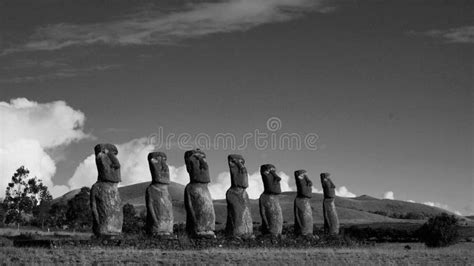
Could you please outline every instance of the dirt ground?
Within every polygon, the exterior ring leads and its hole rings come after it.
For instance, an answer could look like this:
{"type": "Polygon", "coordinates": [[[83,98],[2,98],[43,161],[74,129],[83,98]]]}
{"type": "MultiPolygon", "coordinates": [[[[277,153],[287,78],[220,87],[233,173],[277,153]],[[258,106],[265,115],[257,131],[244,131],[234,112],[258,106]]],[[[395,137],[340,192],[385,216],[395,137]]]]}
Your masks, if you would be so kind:
{"type": "Polygon", "coordinates": [[[222,249],[213,249],[197,251],[174,251],[144,250],[109,248],[80,248],[60,249],[20,248],[6,247],[0,248],[0,261],[1,265],[22,264],[89,264],[99,265],[138,264],[228,264],[293,265],[349,265],[360,265],[415,264],[468,265],[474,263],[474,243],[460,243],[447,248],[429,249],[420,244],[410,244],[411,250],[404,249],[406,244],[398,243],[396,244],[383,244],[372,247],[362,248],[345,248],[337,249],[327,248],[305,249],[240,249],[236,250],[222,249]]]}

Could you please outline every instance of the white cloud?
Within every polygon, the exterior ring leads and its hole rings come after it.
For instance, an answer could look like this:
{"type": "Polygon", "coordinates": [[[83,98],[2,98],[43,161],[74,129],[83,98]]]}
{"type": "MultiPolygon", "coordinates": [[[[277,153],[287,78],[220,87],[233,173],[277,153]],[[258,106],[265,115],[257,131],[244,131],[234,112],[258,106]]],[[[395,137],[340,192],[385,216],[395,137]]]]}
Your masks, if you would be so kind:
{"type": "Polygon", "coordinates": [[[433,202],[427,201],[429,202],[423,202],[423,204],[433,207],[441,208],[442,209],[455,213],[456,215],[460,215],[462,214],[458,211],[453,209],[449,206],[446,204],[437,202],[433,202]]]}
{"type": "Polygon", "coordinates": [[[58,101],[47,103],[39,103],[22,98],[18,98],[10,100],[10,103],[4,102],[0,102],[0,110],[2,125],[2,133],[1,146],[22,139],[30,139],[37,140],[42,148],[53,148],[62,145],[67,145],[74,141],[78,141],[89,136],[82,131],[85,120],[85,116],[81,111],[75,110],[67,105],[64,101],[58,101]]]}
{"type": "Polygon", "coordinates": [[[128,15],[124,18],[109,22],[86,24],[54,24],[39,28],[29,41],[23,47],[9,50],[3,53],[30,50],[55,50],[74,45],[87,45],[99,43],[114,45],[170,44],[188,38],[194,38],[216,33],[236,31],[241,31],[267,23],[280,22],[290,20],[300,16],[304,13],[315,10],[325,14],[334,10],[323,5],[321,0],[228,0],[226,1],[213,1],[208,3],[188,4],[180,9],[166,13],[152,5],[148,7],[146,11],[128,15]]]}
{"type": "Polygon", "coordinates": [[[448,43],[474,43],[474,26],[462,26],[464,27],[452,28],[444,30],[430,30],[425,32],[419,33],[417,34],[420,34],[433,37],[445,39],[448,43]]]}
{"type": "Polygon", "coordinates": [[[384,193],[383,198],[386,199],[394,200],[394,192],[392,191],[388,191],[384,193]]]}
{"type": "Polygon", "coordinates": [[[338,188],[337,187],[335,191],[337,196],[342,197],[356,197],[356,194],[353,193],[348,190],[345,186],[342,186],[338,188]]]}
{"type": "MultiPolygon", "coordinates": [[[[148,142],[146,138],[134,139],[126,143],[116,145],[118,149],[118,156],[121,166],[121,172],[122,182],[118,185],[125,186],[142,182],[146,182],[151,180],[147,159],[148,153],[154,150],[154,146],[148,142]]],[[[92,154],[82,162],[78,166],[68,184],[72,190],[84,186],[89,187],[97,181],[97,171],[95,163],[95,156],[92,154]]],[[[229,172],[223,172],[214,177],[211,176],[211,181],[209,188],[213,199],[224,199],[226,191],[230,186],[230,176],[229,172]]],[[[263,184],[258,170],[249,175],[249,186],[247,190],[250,198],[254,199],[258,198],[263,191],[263,184]]],[[[178,167],[169,164],[170,176],[171,181],[184,185],[189,184],[189,177],[185,165],[178,167]]],[[[281,171],[277,173],[281,178],[281,185],[282,191],[292,191],[296,189],[290,185],[290,177],[285,173],[281,171]]]]}
{"type": "Polygon", "coordinates": [[[189,182],[189,174],[187,173],[186,166],[184,165],[180,166],[182,167],[169,166],[170,174],[170,180],[177,183],[184,185],[187,185],[189,182]]]}
{"type": "MultiPolygon", "coordinates": [[[[121,175],[122,181],[118,186],[125,186],[143,182],[151,182],[151,176],[147,159],[148,153],[154,151],[154,145],[149,142],[147,138],[139,138],[120,144],[116,144],[118,151],[118,158],[121,165],[121,175]]],[[[95,162],[95,155],[91,154],[82,162],[78,166],[68,184],[72,190],[85,186],[90,187],[97,181],[97,170],[95,162]]],[[[171,181],[185,185],[189,182],[189,176],[184,165],[177,167],[169,164],[170,177],[171,181]]]]}
{"type": "Polygon", "coordinates": [[[69,179],[68,184],[71,189],[82,188],[80,187],[86,186],[90,187],[94,183],[96,182],[98,174],[95,163],[95,155],[90,155],[82,162],[79,165],[76,169],[71,179],[69,179]]]}
{"type": "MultiPolygon", "coordinates": [[[[149,152],[153,151],[154,147],[145,137],[138,139],[134,139],[126,143],[116,145],[119,151],[118,158],[121,164],[121,169],[122,181],[119,186],[124,186],[142,182],[147,182],[151,180],[148,164],[146,159],[149,152]]],[[[69,186],[73,189],[85,186],[89,187],[97,181],[97,173],[94,156],[92,153],[77,167],[73,176],[69,181],[69,186]]],[[[211,181],[209,188],[213,199],[225,199],[226,192],[230,186],[230,173],[227,171],[219,173],[216,177],[211,176],[211,181]]],[[[258,169],[249,175],[249,184],[247,191],[249,198],[254,199],[259,198],[264,189],[260,171],[258,169]]],[[[189,184],[189,177],[185,165],[178,167],[169,164],[170,176],[171,181],[184,185],[189,184]]],[[[289,175],[282,171],[277,173],[281,178],[281,188],[283,192],[288,191],[295,191],[296,187],[289,175]]],[[[356,195],[348,191],[347,187],[343,186],[336,189],[336,195],[344,197],[355,197],[356,195]]],[[[313,187],[313,193],[322,193],[322,191],[313,187]]]]}
{"type": "MultiPolygon", "coordinates": [[[[212,178],[212,180],[210,184],[209,185],[209,189],[211,193],[212,198],[215,199],[225,199],[225,195],[231,184],[230,179],[230,173],[228,172],[223,172],[219,174],[218,174],[216,178],[212,178]]],[[[249,189],[247,189],[247,193],[249,193],[249,189]]]]}
{"type": "Polygon", "coordinates": [[[47,152],[48,149],[53,149],[59,146],[66,145],[79,140],[91,137],[83,132],[83,126],[85,121],[85,117],[83,113],[70,107],[63,101],[58,101],[47,103],[39,103],[22,98],[13,99],[9,102],[0,102],[0,115],[2,127],[0,142],[0,169],[1,173],[0,186],[0,196],[4,195],[5,189],[16,169],[23,165],[30,170],[30,177],[37,177],[43,180],[43,182],[49,189],[53,196],[57,196],[62,194],[68,190],[67,186],[60,186],[53,184],[52,179],[56,171],[56,163],[47,152]]]}
{"type": "Polygon", "coordinates": [[[77,68],[66,65],[50,65],[46,64],[46,67],[40,64],[36,66],[44,68],[41,70],[48,70],[44,73],[39,73],[32,75],[17,76],[9,78],[0,79],[0,83],[13,83],[36,82],[42,82],[47,80],[67,78],[79,76],[83,76],[87,75],[101,71],[105,71],[117,68],[121,66],[117,64],[105,65],[99,65],[88,67],[77,68]]]}
{"type": "MultiPolygon", "coordinates": [[[[154,145],[148,142],[147,138],[142,138],[138,139],[134,139],[126,143],[116,145],[118,150],[118,156],[121,166],[121,173],[122,181],[119,186],[125,186],[141,182],[150,181],[151,179],[147,159],[148,153],[154,151],[154,145]]],[[[68,184],[72,189],[79,188],[83,186],[87,186],[89,187],[97,181],[97,170],[95,162],[95,155],[91,154],[78,166],[68,184]]],[[[175,171],[174,169],[170,169],[170,173],[175,171]]]]}
{"type": "Polygon", "coordinates": [[[423,202],[423,204],[433,207],[439,207],[437,208],[447,209],[448,207],[448,205],[437,202],[423,202]]]}
{"type": "MultiPolygon", "coordinates": [[[[225,199],[225,195],[227,190],[231,185],[229,172],[222,172],[215,178],[211,178],[211,182],[209,187],[211,194],[214,199],[225,199]]],[[[263,191],[264,189],[262,180],[261,175],[259,170],[258,170],[250,174],[248,179],[249,185],[246,191],[251,199],[258,199],[263,191]]],[[[281,171],[277,173],[281,179],[280,183],[282,192],[289,191],[294,191],[296,188],[290,185],[290,177],[284,172],[281,171]]]]}

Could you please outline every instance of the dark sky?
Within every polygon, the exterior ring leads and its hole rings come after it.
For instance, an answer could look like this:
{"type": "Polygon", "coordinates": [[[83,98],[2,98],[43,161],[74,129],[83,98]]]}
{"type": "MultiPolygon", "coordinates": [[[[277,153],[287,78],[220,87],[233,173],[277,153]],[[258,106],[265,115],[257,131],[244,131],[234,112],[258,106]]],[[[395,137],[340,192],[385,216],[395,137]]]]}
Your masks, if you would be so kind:
{"type": "MultiPolygon", "coordinates": [[[[46,150],[58,163],[53,183],[66,184],[76,168],[92,151],[93,144],[101,142],[122,143],[156,133],[161,126],[165,132],[214,135],[220,132],[233,134],[239,139],[246,133],[265,129],[269,117],[280,118],[283,127],[275,133],[318,134],[317,150],[257,149],[252,145],[240,152],[245,158],[250,172],[256,171],[261,164],[271,163],[292,177],[293,170],[306,169],[317,185],[319,172],[330,171],[337,186],[345,186],[356,195],[367,194],[382,198],[384,192],[393,191],[396,199],[444,204],[463,213],[473,213],[473,68],[474,18],[472,1],[324,1],[285,0],[257,1],[234,0],[220,6],[222,1],[164,1],[160,4],[143,1],[0,0],[0,96],[3,102],[20,96],[41,103],[63,100],[74,109],[82,111],[86,118],[83,130],[96,137],[46,150]]],[[[226,157],[232,149],[207,150],[212,176],[227,170],[226,157]]],[[[183,151],[174,146],[168,153],[170,165],[183,165],[183,151]]]]}

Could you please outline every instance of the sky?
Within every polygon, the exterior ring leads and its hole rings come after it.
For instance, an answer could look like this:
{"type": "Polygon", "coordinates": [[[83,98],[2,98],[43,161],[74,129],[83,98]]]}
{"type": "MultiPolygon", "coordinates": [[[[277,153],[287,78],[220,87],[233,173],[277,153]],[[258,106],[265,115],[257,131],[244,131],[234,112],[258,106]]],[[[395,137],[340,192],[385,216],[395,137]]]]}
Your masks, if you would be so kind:
{"type": "Polygon", "coordinates": [[[17,168],[23,164],[46,183],[54,197],[73,189],[92,185],[98,177],[92,150],[96,143],[112,143],[117,145],[122,166],[122,186],[151,180],[146,159],[148,153],[156,149],[167,153],[172,180],[185,185],[189,179],[184,166],[184,151],[199,146],[207,153],[211,176],[210,190],[214,198],[223,198],[230,183],[227,161],[227,154],[238,153],[244,156],[250,177],[249,196],[256,199],[263,190],[259,170],[260,165],[270,163],[275,165],[282,178],[283,191],[295,190],[294,170],[306,169],[314,184],[313,192],[322,192],[318,174],[329,171],[340,196],[353,197],[365,194],[380,198],[419,202],[465,215],[474,214],[473,86],[474,4],[470,1],[412,0],[408,1],[372,0],[164,0],[160,1],[96,0],[0,0],[0,197],[4,196],[4,188],[17,168]]]}

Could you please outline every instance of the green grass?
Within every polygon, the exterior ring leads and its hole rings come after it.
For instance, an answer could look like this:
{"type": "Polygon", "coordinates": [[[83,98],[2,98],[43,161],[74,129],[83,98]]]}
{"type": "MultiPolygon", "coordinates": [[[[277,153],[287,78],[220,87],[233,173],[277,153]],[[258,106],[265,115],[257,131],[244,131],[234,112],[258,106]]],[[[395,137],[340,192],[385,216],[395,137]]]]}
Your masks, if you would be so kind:
{"type": "Polygon", "coordinates": [[[465,265],[474,262],[474,255],[472,251],[474,244],[470,243],[461,243],[448,248],[436,249],[429,249],[420,244],[411,244],[412,250],[404,250],[405,244],[386,244],[363,248],[342,248],[338,249],[330,248],[286,249],[237,249],[233,250],[216,248],[197,251],[165,251],[148,249],[144,250],[113,248],[96,248],[92,249],[84,248],[54,249],[27,248],[23,249],[9,247],[0,249],[0,263],[5,265],[14,264],[78,264],[144,264],[253,264],[276,265],[312,265],[316,264],[347,265],[381,265],[418,264],[465,265]]]}

